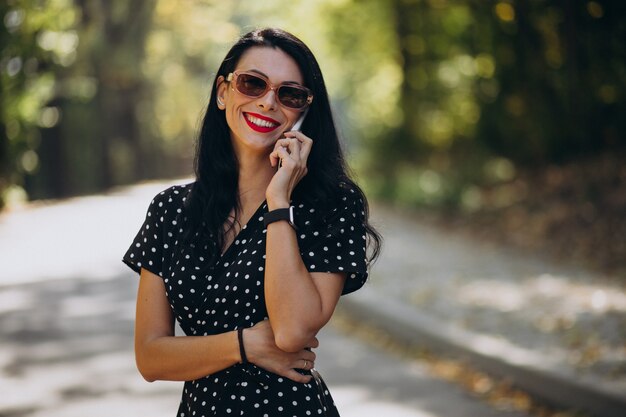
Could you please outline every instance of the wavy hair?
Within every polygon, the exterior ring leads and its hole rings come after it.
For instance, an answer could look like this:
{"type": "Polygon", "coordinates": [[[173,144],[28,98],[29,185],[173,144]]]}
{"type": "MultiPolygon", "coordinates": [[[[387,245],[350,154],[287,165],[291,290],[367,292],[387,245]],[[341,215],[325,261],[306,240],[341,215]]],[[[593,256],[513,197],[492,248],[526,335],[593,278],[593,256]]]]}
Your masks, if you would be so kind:
{"type": "MultiPolygon", "coordinates": [[[[237,214],[241,208],[238,193],[238,161],[234,151],[225,115],[217,106],[217,81],[220,76],[225,77],[235,70],[239,60],[246,50],[253,47],[278,48],[294,59],[302,72],[304,83],[312,92],[315,97],[301,128],[302,132],[313,139],[314,143],[307,161],[308,172],[293,191],[293,198],[303,201],[315,201],[319,205],[331,204],[344,189],[353,189],[363,200],[365,211],[363,222],[366,230],[368,245],[368,262],[375,260],[379,254],[381,245],[381,236],[368,222],[369,213],[366,197],[356,183],[350,178],[333,119],[327,92],[319,65],[309,48],[297,37],[281,29],[267,28],[252,31],[242,36],[231,48],[217,71],[197,141],[194,165],[196,178],[186,202],[186,223],[184,240],[193,244],[196,239],[209,243],[207,247],[209,258],[217,258],[223,249],[226,234],[231,230],[237,220],[229,216],[233,208],[237,214]]],[[[321,207],[327,210],[333,207],[321,207]]]]}

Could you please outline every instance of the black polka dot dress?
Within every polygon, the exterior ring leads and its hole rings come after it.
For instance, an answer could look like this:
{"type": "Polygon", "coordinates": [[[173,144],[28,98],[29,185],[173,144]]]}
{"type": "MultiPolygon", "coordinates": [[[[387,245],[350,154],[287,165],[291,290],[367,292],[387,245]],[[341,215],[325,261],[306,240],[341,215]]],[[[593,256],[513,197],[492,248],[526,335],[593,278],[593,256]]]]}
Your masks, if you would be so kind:
{"type": "MultiPolygon", "coordinates": [[[[268,211],[265,203],[260,206],[223,255],[211,264],[202,254],[182,246],[184,203],[191,189],[192,184],[171,187],[155,196],[149,207],[145,221],[122,260],[136,272],[144,268],[163,278],[167,294],[173,313],[186,335],[212,335],[252,326],[268,317],[264,295],[264,282],[266,230],[263,224],[263,215],[268,211]]],[[[339,416],[323,379],[312,379],[310,383],[298,383],[250,364],[237,364],[228,368],[200,379],[185,382],[180,406],[178,412],[178,417],[239,416],[339,416]]],[[[364,216],[362,200],[353,191],[345,191],[330,213],[319,213],[317,207],[293,201],[300,252],[306,266],[310,272],[345,272],[347,276],[343,295],[361,288],[367,277],[365,254],[366,238],[362,220],[364,216]]]]}

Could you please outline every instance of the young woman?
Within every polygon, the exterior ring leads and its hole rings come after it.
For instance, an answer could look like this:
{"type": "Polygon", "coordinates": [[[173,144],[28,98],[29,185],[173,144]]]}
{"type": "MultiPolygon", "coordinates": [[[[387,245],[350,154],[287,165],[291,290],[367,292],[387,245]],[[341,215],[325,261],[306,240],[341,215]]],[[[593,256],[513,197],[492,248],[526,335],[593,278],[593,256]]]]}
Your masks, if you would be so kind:
{"type": "Polygon", "coordinates": [[[317,332],[329,321],[340,296],[359,289],[366,280],[368,263],[379,253],[380,237],[368,224],[367,202],[360,188],[348,177],[319,66],[311,51],[295,36],[274,28],[247,33],[230,50],[218,70],[199,137],[196,158],[196,181],[186,185],[174,186],[158,194],[150,204],[145,222],[122,260],[140,274],[135,335],[135,349],[138,368],[146,380],[186,380],[178,416],[338,416],[328,390],[314,369],[317,332]],[[186,336],[174,336],[174,319],[178,321],[186,336]],[[293,128],[301,121],[301,132],[293,128]]]}

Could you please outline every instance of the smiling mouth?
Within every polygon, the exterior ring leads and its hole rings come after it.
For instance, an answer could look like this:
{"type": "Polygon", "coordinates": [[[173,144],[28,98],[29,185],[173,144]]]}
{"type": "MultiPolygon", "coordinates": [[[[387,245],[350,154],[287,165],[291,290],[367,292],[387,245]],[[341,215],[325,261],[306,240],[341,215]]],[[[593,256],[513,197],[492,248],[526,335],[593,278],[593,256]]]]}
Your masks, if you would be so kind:
{"type": "Polygon", "coordinates": [[[259,115],[254,115],[250,113],[244,113],[244,118],[249,127],[255,131],[265,133],[270,132],[276,129],[281,124],[276,121],[272,119],[266,118],[259,115]]]}

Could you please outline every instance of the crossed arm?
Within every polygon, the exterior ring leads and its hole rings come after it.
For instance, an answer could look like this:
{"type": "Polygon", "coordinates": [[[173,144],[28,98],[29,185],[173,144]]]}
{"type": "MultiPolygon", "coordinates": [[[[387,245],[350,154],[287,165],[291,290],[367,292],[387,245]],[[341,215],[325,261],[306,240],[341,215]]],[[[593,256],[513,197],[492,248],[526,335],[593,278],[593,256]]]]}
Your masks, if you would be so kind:
{"type": "MultiPolygon", "coordinates": [[[[197,379],[229,367],[241,361],[236,331],[232,331],[210,336],[174,336],[174,319],[166,294],[162,278],[142,268],[137,298],[135,330],[135,353],[138,370],[147,381],[164,380],[183,381],[197,379]]],[[[263,321],[245,331],[245,348],[249,361],[262,368],[298,382],[308,383],[311,377],[300,374],[294,368],[301,368],[304,360],[311,364],[315,361],[315,354],[304,347],[315,348],[318,344],[315,334],[329,319],[323,318],[299,320],[295,318],[284,321],[280,321],[293,305],[295,298],[288,297],[282,301],[286,304],[277,310],[275,324],[263,321]],[[276,325],[285,341],[283,348],[278,346],[273,328],[276,325]],[[300,330],[296,329],[298,323],[305,323],[307,327],[300,330]],[[316,329],[310,323],[320,323],[320,327],[316,329]],[[295,336],[288,335],[288,331],[295,331],[295,336]],[[296,344],[303,346],[296,349],[296,344]]],[[[307,310],[307,317],[321,310],[307,310]]],[[[320,300],[324,297],[306,295],[314,300],[320,300]]],[[[273,299],[280,299],[281,293],[269,296],[273,299]]],[[[301,283],[294,291],[307,287],[301,283]]],[[[303,309],[299,307],[292,314],[297,314],[303,309]]],[[[285,290],[289,290],[290,286],[286,286],[285,290]]]]}

